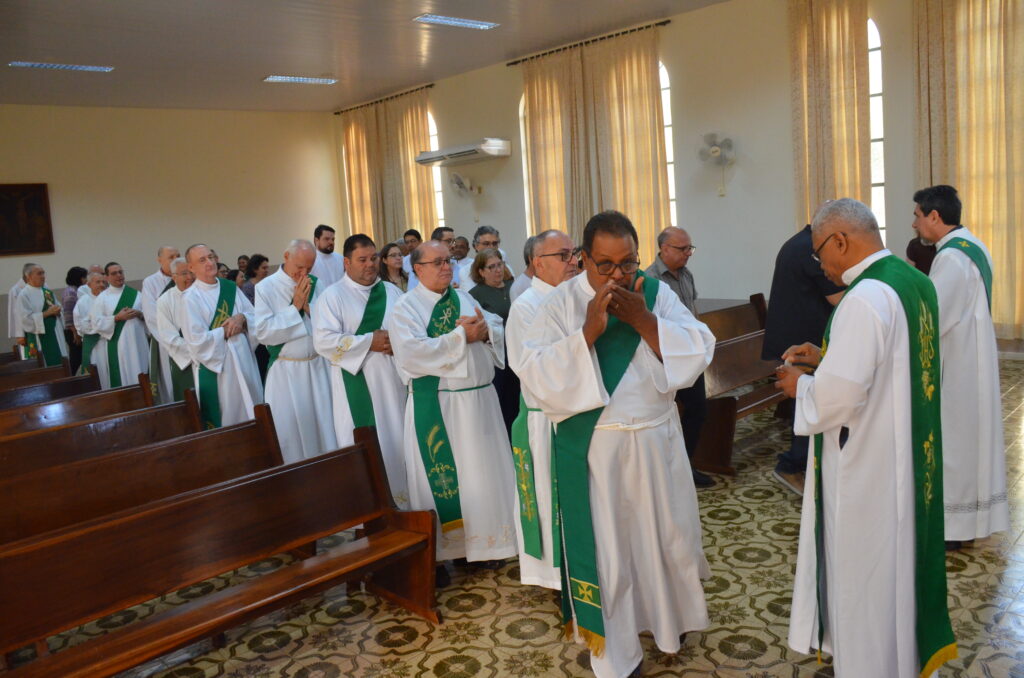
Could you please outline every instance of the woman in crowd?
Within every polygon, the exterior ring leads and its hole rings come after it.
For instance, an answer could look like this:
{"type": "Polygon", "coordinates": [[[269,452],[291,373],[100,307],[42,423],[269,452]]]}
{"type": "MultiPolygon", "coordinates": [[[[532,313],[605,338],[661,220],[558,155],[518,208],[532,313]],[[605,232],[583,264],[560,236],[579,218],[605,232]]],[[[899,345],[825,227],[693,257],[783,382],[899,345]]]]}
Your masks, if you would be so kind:
{"type": "Polygon", "coordinates": [[[403,292],[407,291],[408,285],[408,277],[402,266],[403,256],[401,248],[397,243],[388,243],[384,248],[380,256],[380,270],[379,274],[381,279],[387,282],[391,282],[400,288],[403,292]]]}
{"type": "Polygon", "coordinates": [[[222,263],[217,263],[217,276],[221,278],[227,279],[230,270],[226,264],[222,263]]]}
{"type": "MultiPolygon", "coordinates": [[[[477,254],[470,268],[470,277],[476,284],[469,292],[484,310],[496,314],[507,322],[511,301],[510,293],[513,280],[506,277],[506,268],[499,250],[488,248],[477,254]]],[[[519,408],[520,386],[518,378],[509,367],[506,353],[505,368],[496,371],[493,383],[497,392],[506,428],[510,435],[511,426],[518,413],[519,408]]]]}
{"type": "Polygon", "coordinates": [[[265,278],[270,274],[268,258],[261,254],[255,254],[250,258],[246,274],[247,280],[240,287],[251,303],[255,304],[255,285],[265,278]]]}
{"type": "Polygon", "coordinates": [[[232,269],[228,271],[227,279],[235,283],[240,288],[242,288],[246,282],[245,272],[242,270],[236,269],[232,269]]]}
{"type": "Polygon", "coordinates": [[[75,329],[73,321],[73,311],[77,301],[77,291],[79,287],[85,284],[88,272],[85,268],[74,266],[69,269],[66,275],[66,285],[62,294],[62,307],[65,326],[64,330],[70,365],[72,374],[76,374],[82,360],[82,340],[75,329]]]}

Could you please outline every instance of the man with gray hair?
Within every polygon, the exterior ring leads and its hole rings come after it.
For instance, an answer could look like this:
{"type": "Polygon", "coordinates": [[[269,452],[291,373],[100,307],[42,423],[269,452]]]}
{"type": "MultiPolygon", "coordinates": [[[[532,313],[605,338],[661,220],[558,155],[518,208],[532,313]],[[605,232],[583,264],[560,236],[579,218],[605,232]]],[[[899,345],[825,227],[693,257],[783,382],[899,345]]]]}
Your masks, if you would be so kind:
{"type": "Polygon", "coordinates": [[[24,348],[25,342],[24,333],[18,320],[17,303],[17,296],[27,285],[26,278],[27,272],[32,269],[35,265],[34,263],[26,263],[23,268],[21,277],[15,285],[10,288],[8,296],[8,333],[24,360],[25,354],[24,348]]]}
{"type": "Polygon", "coordinates": [[[473,252],[463,260],[457,273],[452,272],[460,283],[460,289],[467,292],[475,286],[470,274],[470,269],[475,259],[477,254],[487,249],[496,249],[500,251],[504,262],[510,273],[515,276],[514,271],[509,264],[510,259],[505,251],[500,247],[501,239],[499,231],[491,226],[485,225],[477,228],[472,239],[473,252]]]}
{"type": "Polygon", "coordinates": [[[178,257],[171,262],[169,268],[172,274],[172,286],[161,294],[157,300],[155,311],[157,315],[157,330],[152,339],[159,343],[161,351],[169,357],[169,402],[184,400],[184,391],[195,386],[190,354],[178,323],[183,294],[193,283],[195,279],[184,258],[178,257]]]}
{"type": "Polygon", "coordinates": [[[258,283],[255,288],[255,338],[267,347],[270,356],[265,387],[265,399],[272,409],[285,464],[319,455],[336,447],[328,366],[316,351],[313,342],[313,310],[322,290],[317,277],[309,275],[318,254],[312,243],[306,240],[292,240],[283,255],[283,264],[276,272],[258,283]]]}
{"type": "MultiPolygon", "coordinates": [[[[523,293],[530,288],[532,279],[534,275],[533,260],[533,253],[536,241],[539,236],[530,236],[524,245],[524,257],[525,271],[514,279],[510,292],[510,300],[513,302],[523,293]]],[[[547,231],[544,233],[549,233],[552,231],[547,231]]]]}
{"type": "Polygon", "coordinates": [[[57,321],[62,309],[51,290],[45,287],[46,276],[43,268],[35,264],[27,264],[22,272],[27,286],[17,295],[17,319],[24,336],[29,357],[42,354],[44,366],[59,366],[61,362],[68,354],[62,325],[57,321]]]}
{"type": "Polygon", "coordinates": [[[96,297],[106,289],[107,285],[106,277],[99,266],[93,266],[96,270],[91,270],[87,275],[86,284],[78,289],[76,305],[73,310],[73,323],[78,333],[82,338],[82,359],[79,370],[79,374],[85,374],[89,366],[95,364],[95,358],[93,352],[99,339],[99,335],[92,325],[90,314],[91,307],[96,297]]]}
{"type": "Polygon", "coordinates": [[[932,675],[942,664],[956,657],[956,644],[948,617],[943,533],[942,432],[940,409],[939,312],[935,289],[927,277],[885,249],[873,214],[865,204],[847,197],[821,206],[812,223],[813,256],[833,283],[849,285],[830,320],[820,349],[808,343],[789,348],[782,357],[788,363],[778,368],[778,387],[795,400],[795,434],[814,436],[813,461],[808,461],[788,645],[806,654],[814,648],[832,654],[835,676],[884,676],[902,678],[932,675]],[[794,363],[815,369],[812,375],[794,363]]]}
{"type": "Polygon", "coordinates": [[[181,255],[177,248],[169,245],[163,245],[158,248],[157,259],[159,266],[158,270],[145,278],[142,285],[141,300],[143,316],[147,330],[150,336],[150,359],[149,368],[150,380],[156,402],[161,403],[171,402],[171,370],[169,356],[156,339],[157,331],[157,299],[165,292],[174,287],[170,264],[181,255]]]}
{"type": "Polygon", "coordinates": [[[103,388],[116,388],[139,383],[139,374],[149,373],[148,346],[140,293],[126,284],[126,276],[124,268],[116,262],[110,262],[103,268],[110,286],[98,296],[90,308],[90,321],[94,330],[101,336],[93,355],[103,388]]]}

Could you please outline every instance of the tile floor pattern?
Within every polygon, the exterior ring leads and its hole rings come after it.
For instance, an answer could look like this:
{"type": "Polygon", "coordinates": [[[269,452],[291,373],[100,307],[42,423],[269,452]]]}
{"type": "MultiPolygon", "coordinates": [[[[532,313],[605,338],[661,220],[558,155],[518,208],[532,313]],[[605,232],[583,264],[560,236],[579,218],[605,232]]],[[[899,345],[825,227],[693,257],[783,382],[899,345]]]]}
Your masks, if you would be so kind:
{"type": "MultiPolygon", "coordinates": [[[[156,673],[161,678],[276,678],[409,678],[423,676],[438,678],[591,676],[586,656],[578,646],[560,641],[557,593],[518,584],[515,561],[495,573],[455,570],[452,585],[438,594],[438,603],[445,622],[437,627],[358,590],[347,594],[343,586],[229,633],[227,645],[170,668],[167,662],[156,673]]],[[[787,648],[786,639],[799,524],[799,500],[770,478],[776,452],[786,444],[785,427],[767,413],[741,420],[737,434],[737,477],[720,479],[716,488],[699,492],[705,550],[714,575],[704,583],[712,625],[705,632],[689,634],[679,654],[664,655],[645,637],[644,676],[711,676],[719,678],[809,678],[832,675],[831,667],[787,648]]],[[[1024,419],[1024,360],[1002,362],[1003,401],[1012,520],[1012,531],[978,542],[974,547],[947,557],[950,608],[961,657],[940,671],[942,677],[1024,678],[1024,419]]],[[[288,558],[279,556],[49,639],[54,651],[180,602],[281,566],[288,558]]]]}

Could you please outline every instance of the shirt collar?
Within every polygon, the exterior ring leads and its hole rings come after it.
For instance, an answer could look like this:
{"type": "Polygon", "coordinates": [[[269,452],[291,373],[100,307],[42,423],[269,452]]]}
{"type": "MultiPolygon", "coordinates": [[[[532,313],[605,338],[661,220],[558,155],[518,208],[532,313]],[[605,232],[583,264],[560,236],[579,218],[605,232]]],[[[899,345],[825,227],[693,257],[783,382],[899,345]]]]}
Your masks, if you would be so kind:
{"type": "Polygon", "coordinates": [[[548,294],[554,287],[542,280],[536,275],[532,277],[530,288],[535,289],[543,295],[548,294]]]}
{"type": "Polygon", "coordinates": [[[427,288],[422,282],[414,288],[412,292],[420,295],[432,303],[435,303],[442,297],[443,293],[438,293],[427,288]]]}
{"type": "Polygon", "coordinates": [[[357,290],[368,292],[382,280],[378,277],[369,286],[365,286],[355,281],[348,275],[341,279],[347,285],[357,290]]]}
{"type": "Polygon", "coordinates": [[[967,230],[961,226],[957,226],[939,240],[936,244],[936,248],[938,249],[945,245],[948,241],[955,237],[964,237],[962,232],[967,230]]]}
{"type": "Polygon", "coordinates": [[[213,283],[207,283],[197,278],[193,281],[193,286],[196,286],[202,289],[210,290],[212,289],[219,288],[219,282],[216,278],[213,283]]]}
{"type": "Polygon", "coordinates": [[[892,254],[888,249],[884,248],[864,258],[857,264],[846,270],[842,275],[843,282],[847,285],[851,283],[873,263],[883,258],[892,254]]]}

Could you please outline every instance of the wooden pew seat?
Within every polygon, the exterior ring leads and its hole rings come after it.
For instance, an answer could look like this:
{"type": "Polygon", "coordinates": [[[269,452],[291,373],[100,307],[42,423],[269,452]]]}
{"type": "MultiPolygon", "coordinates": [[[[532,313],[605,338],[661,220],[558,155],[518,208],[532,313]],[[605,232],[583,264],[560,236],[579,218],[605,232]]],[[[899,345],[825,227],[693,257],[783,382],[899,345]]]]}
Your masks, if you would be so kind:
{"type": "Polygon", "coordinates": [[[34,643],[45,648],[45,638],[62,631],[363,523],[365,536],[284,567],[276,571],[186,603],[100,637],[8,671],[11,676],[107,677],[346,581],[364,579],[371,591],[432,621],[438,622],[434,596],[435,518],[434,511],[399,511],[393,505],[374,430],[358,429],[355,446],[161,500],[0,547],[0,653],[34,643]]]}
{"type": "MultiPolygon", "coordinates": [[[[144,446],[201,431],[203,426],[195,393],[189,388],[184,401],[121,413],[115,413],[92,419],[68,422],[60,425],[0,437],[0,482],[26,473],[144,446]]],[[[4,495],[0,491],[0,503],[4,495]]]]}
{"type": "MultiPolygon", "coordinates": [[[[186,411],[183,435],[145,446],[118,452],[95,451],[99,456],[46,466],[18,475],[7,475],[7,468],[0,465],[0,544],[21,539],[280,465],[284,463],[268,405],[256,405],[255,420],[207,431],[202,430],[194,395],[190,404],[165,405],[121,415],[122,421],[101,420],[121,429],[116,438],[153,426],[153,412],[163,413],[175,408],[186,411]]],[[[71,460],[80,451],[71,445],[62,454],[71,460]]],[[[6,442],[0,439],[0,455],[6,455],[6,442]]]]}
{"type": "Polygon", "coordinates": [[[100,390],[100,382],[97,374],[93,371],[85,375],[62,378],[42,384],[26,386],[0,391],[0,410],[40,403],[83,394],[100,390]]]}
{"type": "Polygon", "coordinates": [[[135,385],[99,391],[32,404],[27,404],[0,410],[0,436],[4,436],[61,425],[71,422],[92,419],[110,414],[121,413],[153,406],[153,397],[148,376],[139,374],[140,383],[135,385]]]}
{"type": "Polygon", "coordinates": [[[5,391],[10,389],[46,383],[54,380],[72,376],[68,360],[64,358],[61,365],[49,367],[40,367],[30,360],[16,362],[0,367],[0,391],[5,391]]]}

